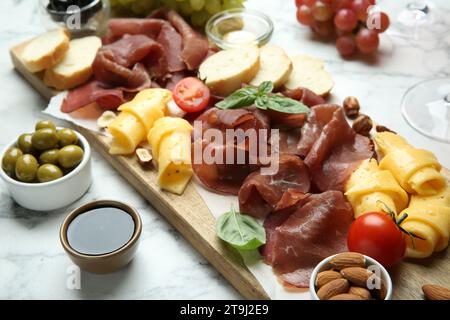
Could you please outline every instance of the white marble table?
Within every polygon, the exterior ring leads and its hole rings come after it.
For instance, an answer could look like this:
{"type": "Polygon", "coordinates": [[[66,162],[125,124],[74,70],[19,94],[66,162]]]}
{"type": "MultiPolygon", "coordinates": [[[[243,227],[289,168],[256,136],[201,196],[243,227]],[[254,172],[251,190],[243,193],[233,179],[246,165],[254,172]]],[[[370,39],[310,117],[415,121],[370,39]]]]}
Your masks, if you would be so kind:
{"type": "MultiPolygon", "coordinates": [[[[237,299],[242,298],[213,267],[209,265],[202,256],[114,171],[95,151],[93,157],[94,182],[88,193],[81,199],[67,208],[47,213],[32,212],[19,207],[11,201],[3,184],[0,184],[0,299],[169,299],[237,299]],[[59,227],[66,214],[74,207],[92,200],[106,198],[125,201],[138,208],[143,220],[143,232],[141,246],[135,259],[127,268],[114,274],[103,276],[81,273],[81,290],[68,289],[66,284],[71,263],[63,251],[58,238],[59,227]]],[[[372,116],[376,121],[396,130],[418,146],[427,148],[435,152],[443,164],[450,168],[450,145],[435,142],[417,133],[405,123],[400,113],[400,100],[407,88],[424,79],[450,75],[450,25],[446,26],[449,31],[442,37],[419,43],[398,37],[392,28],[391,34],[382,38],[382,49],[375,60],[365,61],[343,61],[332,44],[312,40],[310,31],[299,26],[295,19],[294,0],[249,0],[247,6],[264,11],[273,18],[276,27],[272,42],[283,46],[291,53],[304,53],[322,57],[337,82],[333,92],[333,99],[340,102],[346,95],[356,95],[360,100],[363,112],[372,116]]],[[[0,148],[24,130],[30,130],[38,119],[46,118],[40,113],[46,103],[13,69],[8,52],[10,47],[43,31],[38,16],[37,1],[2,0],[0,4],[0,71],[1,123],[0,148]]],[[[381,1],[381,5],[392,17],[408,1],[381,1]]],[[[434,1],[440,4],[450,10],[450,4],[446,0],[434,1]]]]}

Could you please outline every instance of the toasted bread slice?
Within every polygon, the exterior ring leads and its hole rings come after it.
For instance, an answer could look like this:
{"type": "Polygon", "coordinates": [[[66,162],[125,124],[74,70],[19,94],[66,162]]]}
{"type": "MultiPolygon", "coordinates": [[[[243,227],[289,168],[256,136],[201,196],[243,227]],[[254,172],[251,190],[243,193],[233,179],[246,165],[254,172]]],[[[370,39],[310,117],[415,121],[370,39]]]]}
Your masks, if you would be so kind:
{"type": "Polygon", "coordinates": [[[254,77],[258,71],[260,63],[259,60],[259,48],[255,44],[238,48],[229,49],[221,51],[209,57],[200,65],[199,72],[199,77],[205,80],[206,85],[210,88],[213,94],[225,97],[229,95],[241,87],[242,83],[249,83],[254,77]]]}
{"type": "Polygon", "coordinates": [[[273,82],[274,87],[277,88],[284,84],[289,77],[293,68],[292,63],[290,59],[282,48],[277,46],[271,45],[266,45],[260,49],[260,67],[258,72],[249,84],[256,86],[260,85],[264,81],[269,81],[273,82]]]}
{"type": "Polygon", "coordinates": [[[304,87],[309,89],[321,96],[325,96],[329,94],[334,85],[334,81],[329,73],[325,70],[323,61],[317,58],[304,55],[298,55],[290,58],[293,64],[293,70],[287,81],[284,85],[287,89],[295,89],[299,87],[304,87]]]}
{"type": "Polygon", "coordinates": [[[44,77],[44,83],[59,90],[69,89],[77,86],[87,81],[92,75],[92,64],[98,50],[101,46],[101,39],[95,36],[90,36],[82,38],[71,40],[69,44],[69,49],[61,62],[52,68],[46,70],[44,77]]]}
{"type": "Polygon", "coordinates": [[[43,34],[30,41],[21,54],[21,59],[28,70],[34,73],[50,68],[56,64],[61,60],[68,49],[69,45],[69,34],[66,29],[60,28],[43,34]]]}

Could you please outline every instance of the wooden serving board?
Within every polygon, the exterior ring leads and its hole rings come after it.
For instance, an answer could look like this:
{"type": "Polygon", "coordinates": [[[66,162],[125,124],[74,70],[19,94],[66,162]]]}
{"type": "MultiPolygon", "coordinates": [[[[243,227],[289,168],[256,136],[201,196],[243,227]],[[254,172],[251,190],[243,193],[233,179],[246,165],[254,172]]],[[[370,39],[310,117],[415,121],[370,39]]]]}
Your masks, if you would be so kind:
{"type": "MultiPolygon", "coordinates": [[[[76,128],[86,137],[94,148],[146,199],[227,279],[246,299],[269,299],[267,294],[256,279],[248,270],[244,264],[238,252],[231,249],[215,236],[215,220],[205,203],[195,189],[191,182],[182,196],[161,191],[156,182],[156,172],[152,170],[144,170],[137,162],[135,157],[115,156],[109,155],[109,138],[81,127],[76,128]]],[[[391,273],[394,286],[394,299],[422,299],[421,285],[428,283],[439,284],[450,287],[450,250],[445,250],[429,259],[414,261],[404,261],[391,273]]],[[[39,75],[28,72],[19,58],[26,44],[25,42],[9,50],[15,68],[30,84],[37,91],[44,97],[48,99],[58,93],[45,85],[39,75]]],[[[448,181],[450,182],[450,171],[444,170],[448,181]]]]}

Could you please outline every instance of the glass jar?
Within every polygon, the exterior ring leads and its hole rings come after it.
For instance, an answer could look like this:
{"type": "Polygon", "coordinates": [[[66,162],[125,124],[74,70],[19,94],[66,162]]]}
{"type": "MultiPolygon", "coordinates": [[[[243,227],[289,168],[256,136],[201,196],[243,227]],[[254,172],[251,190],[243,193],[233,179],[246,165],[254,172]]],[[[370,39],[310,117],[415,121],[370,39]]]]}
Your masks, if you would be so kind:
{"type": "Polygon", "coordinates": [[[49,30],[61,27],[67,28],[73,38],[86,36],[89,35],[96,35],[100,36],[105,33],[110,13],[110,5],[108,0],[40,0],[40,13],[42,22],[45,28],[49,30]]]}

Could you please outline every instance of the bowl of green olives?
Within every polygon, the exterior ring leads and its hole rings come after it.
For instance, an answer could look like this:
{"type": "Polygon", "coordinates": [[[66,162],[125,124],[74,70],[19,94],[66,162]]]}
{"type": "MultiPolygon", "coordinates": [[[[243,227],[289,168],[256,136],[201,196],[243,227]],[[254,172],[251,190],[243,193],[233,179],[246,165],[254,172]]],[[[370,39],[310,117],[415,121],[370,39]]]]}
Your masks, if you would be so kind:
{"type": "Polygon", "coordinates": [[[56,127],[52,121],[44,120],[36,123],[34,132],[22,134],[5,148],[2,153],[0,176],[5,182],[12,198],[21,206],[31,210],[46,211],[58,209],[68,205],[82,196],[87,190],[91,184],[92,180],[90,159],[91,153],[89,144],[83,136],[74,130],[67,128],[56,127]]]}

